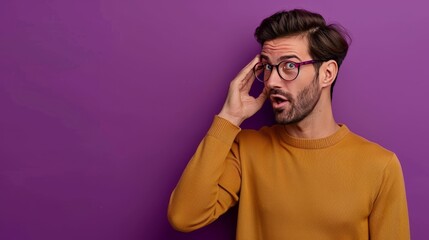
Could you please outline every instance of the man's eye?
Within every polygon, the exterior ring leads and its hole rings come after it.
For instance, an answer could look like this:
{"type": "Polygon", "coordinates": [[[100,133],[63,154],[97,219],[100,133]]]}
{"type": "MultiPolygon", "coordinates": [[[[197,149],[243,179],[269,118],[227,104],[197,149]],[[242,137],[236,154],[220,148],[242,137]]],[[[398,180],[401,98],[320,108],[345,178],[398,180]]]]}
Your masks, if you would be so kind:
{"type": "Polygon", "coordinates": [[[285,65],[285,69],[287,70],[291,70],[296,68],[296,64],[292,62],[287,62],[285,65]]]}
{"type": "Polygon", "coordinates": [[[265,64],[264,70],[272,71],[270,70],[272,70],[272,66],[268,64],[265,64]]]}

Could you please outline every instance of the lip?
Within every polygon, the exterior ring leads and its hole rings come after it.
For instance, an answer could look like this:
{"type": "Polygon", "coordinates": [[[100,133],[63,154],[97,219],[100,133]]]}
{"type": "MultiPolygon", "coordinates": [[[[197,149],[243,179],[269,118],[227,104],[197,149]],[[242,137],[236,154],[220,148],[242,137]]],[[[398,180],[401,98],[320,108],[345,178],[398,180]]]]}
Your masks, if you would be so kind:
{"type": "Polygon", "coordinates": [[[274,109],[282,108],[290,102],[285,96],[278,94],[274,94],[270,95],[270,100],[274,109]]]}

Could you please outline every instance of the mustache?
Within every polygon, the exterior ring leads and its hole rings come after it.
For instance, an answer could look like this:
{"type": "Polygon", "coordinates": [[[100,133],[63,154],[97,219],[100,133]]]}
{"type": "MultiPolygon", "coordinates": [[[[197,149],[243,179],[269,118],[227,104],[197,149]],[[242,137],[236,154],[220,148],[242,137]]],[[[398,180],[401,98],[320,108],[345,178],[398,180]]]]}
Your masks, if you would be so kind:
{"type": "Polygon", "coordinates": [[[269,89],[269,95],[281,95],[288,99],[288,100],[292,100],[293,98],[293,96],[291,94],[280,89],[269,89]]]}

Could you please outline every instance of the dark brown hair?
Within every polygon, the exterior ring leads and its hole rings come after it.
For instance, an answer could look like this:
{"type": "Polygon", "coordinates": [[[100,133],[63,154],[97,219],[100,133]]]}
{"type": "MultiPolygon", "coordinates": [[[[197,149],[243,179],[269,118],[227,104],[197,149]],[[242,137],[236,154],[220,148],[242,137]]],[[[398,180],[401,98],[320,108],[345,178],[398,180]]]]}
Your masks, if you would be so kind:
{"type": "MultiPolygon", "coordinates": [[[[272,40],[276,38],[303,34],[307,37],[309,45],[308,47],[310,56],[316,60],[335,60],[339,68],[346,56],[351,38],[341,25],[331,24],[327,25],[325,20],[320,14],[301,9],[295,9],[290,11],[284,11],[278,12],[263,20],[260,25],[255,31],[255,38],[262,46],[266,40],[267,41],[272,40]]],[[[333,82],[331,89],[331,96],[332,98],[333,88],[336,81],[333,82]]],[[[321,64],[315,64],[316,70],[318,70],[321,64]]]]}

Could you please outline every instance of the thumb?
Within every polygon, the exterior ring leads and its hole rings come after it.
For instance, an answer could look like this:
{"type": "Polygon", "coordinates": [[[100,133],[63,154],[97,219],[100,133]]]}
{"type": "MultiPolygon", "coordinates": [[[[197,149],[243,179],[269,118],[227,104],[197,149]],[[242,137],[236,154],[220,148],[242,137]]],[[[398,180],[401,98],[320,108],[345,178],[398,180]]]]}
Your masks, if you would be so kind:
{"type": "Polygon", "coordinates": [[[266,88],[264,88],[262,92],[260,94],[256,99],[256,100],[260,105],[264,105],[263,104],[267,98],[268,96],[268,92],[266,88]]]}

